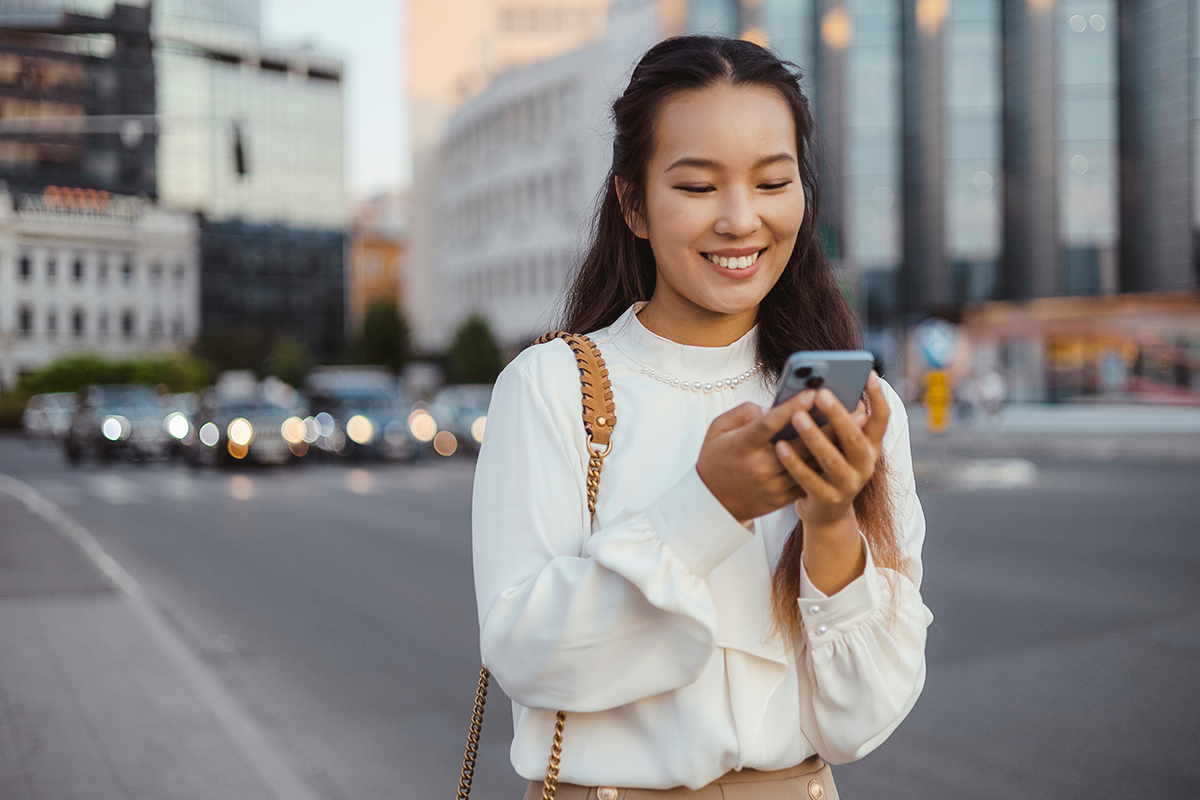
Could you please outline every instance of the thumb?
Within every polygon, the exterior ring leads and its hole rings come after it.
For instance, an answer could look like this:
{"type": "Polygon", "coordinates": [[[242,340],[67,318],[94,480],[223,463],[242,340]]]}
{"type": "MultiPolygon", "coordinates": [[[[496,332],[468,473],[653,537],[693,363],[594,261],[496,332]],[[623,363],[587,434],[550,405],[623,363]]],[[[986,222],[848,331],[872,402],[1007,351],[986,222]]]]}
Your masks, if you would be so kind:
{"type": "Polygon", "coordinates": [[[758,405],[751,402],[746,402],[716,417],[710,425],[706,436],[706,440],[713,438],[745,426],[753,422],[763,415],[763,409],[758,405]]]}

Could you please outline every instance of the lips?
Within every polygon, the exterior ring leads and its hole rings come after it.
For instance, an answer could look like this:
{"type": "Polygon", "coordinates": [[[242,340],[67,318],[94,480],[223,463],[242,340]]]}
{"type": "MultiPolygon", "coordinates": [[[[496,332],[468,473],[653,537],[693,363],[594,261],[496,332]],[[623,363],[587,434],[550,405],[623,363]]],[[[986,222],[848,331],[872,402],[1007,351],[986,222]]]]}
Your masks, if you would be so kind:
{"type": "Polygon", "coordinates": [[[716,253],[701,253],[705,258],[715,265],[726,269],[737,270],[747,269],[755,265],[764,252],[766,248],[764,248],[745,255],[720,255],[716,253]]]}

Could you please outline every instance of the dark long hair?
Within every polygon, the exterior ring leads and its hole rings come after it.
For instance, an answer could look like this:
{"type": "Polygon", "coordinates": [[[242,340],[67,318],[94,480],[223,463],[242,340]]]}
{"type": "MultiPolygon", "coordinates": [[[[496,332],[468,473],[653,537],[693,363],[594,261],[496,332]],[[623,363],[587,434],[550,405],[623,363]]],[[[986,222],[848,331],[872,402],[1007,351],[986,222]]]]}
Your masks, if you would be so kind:
{"type": "MultiPolygon", "coordinates": [[[[834,278],[817,236],[819,196],[815,147],[816,130],[808,102],[800,89],[798,68],[751,42],[715,36],[682,36],[665,40],[650,48],[635,68],[625,92],[613,103],[614,135],[612,164],[593,225],[590,244],[568,291],[562,328],[566,330],[588,332],[610,325],[635,302],[651,299],[656,283],[656,264],[648,241],[636,237],[627,225],[614,182],[619,177],[626,187],[624,199],[631,213],[645,218],[646,172],[654,146],[658,112],[669,98],[680,92],[705,88],[722,81],[735,86],[757,86],[775,89],[791,111],[795,127],[800,176],[807,202],[795,247],[782,275],[761,303],[758,312],[757,360],[776,379],[789,355],[796,350],[853,349],[860,346],[857,325],[834,278]]],[[[879,566],[899,568],[901,562],[883,459],[854,504],[858,520],[879,566]]],[[[799,560],[803,539],[801,522],[789,537],[773,579],[774,616],[781,630],[796,630],[798,614],[799,560]]]]}

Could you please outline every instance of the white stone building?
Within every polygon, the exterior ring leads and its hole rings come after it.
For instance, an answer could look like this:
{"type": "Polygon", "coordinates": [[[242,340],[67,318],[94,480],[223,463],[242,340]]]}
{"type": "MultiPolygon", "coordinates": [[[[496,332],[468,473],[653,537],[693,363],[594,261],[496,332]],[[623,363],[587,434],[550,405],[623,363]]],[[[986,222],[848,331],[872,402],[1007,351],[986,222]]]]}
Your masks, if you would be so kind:
{"type": "Polygon", "coordinates": [[[442,144],[435,206],[435,248],[425,268],[431,270],[435,294],[429,328],[416,330],[420,344],[432,348],[444,348],[463,319],[476,311],[488,319],[502,346],[517,346],[546,330],[556,321],[568,275],[575,265],[611,161],[610,112],[612,99],[623,87],[637,58],[657,40],[662,27],[659,7],[649,2],[614,3],[606,37],[577,50],[500,76],[485,91],[468,102],[451,118],[442,144]]]}
{"type": "Polygon", "coordinates": [[[0,193],[0,386],[8,388],[23,370],[35,369],[58,357],[77,352],[91,352],[113,357],[181,349],[199,332],[199,284],[197,220],[193,214],[165,210],[143,199],[79,190],[56,191],[52,188],[42,195],[0,193]]]}

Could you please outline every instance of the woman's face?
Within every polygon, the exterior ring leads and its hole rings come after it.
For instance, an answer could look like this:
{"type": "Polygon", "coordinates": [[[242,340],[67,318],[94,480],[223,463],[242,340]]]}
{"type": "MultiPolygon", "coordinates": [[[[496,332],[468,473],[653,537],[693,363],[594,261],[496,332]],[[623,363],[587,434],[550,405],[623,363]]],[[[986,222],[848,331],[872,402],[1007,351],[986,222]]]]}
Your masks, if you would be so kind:
{"type": "Polygon", "coordinates": [[[793,251],[805,210],[805,197],[799,171],[795,125],[788,106],[776,91],[763,87],[732,86],[723,82],[704,89],[682,92],[669,99],[660,110],[654,150],[648,165],[645,220],[630,220],[635,234],[648,238],[657,263],[657,284],[652,302],[673,315],[756,315],[757,307],[781,275],[793,251]]]}

